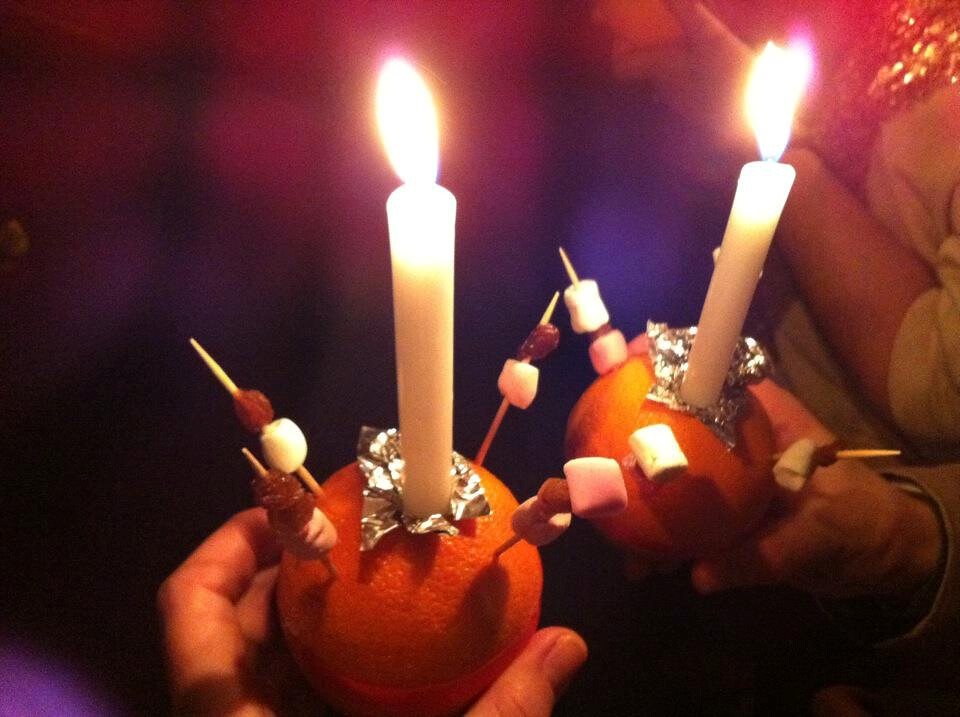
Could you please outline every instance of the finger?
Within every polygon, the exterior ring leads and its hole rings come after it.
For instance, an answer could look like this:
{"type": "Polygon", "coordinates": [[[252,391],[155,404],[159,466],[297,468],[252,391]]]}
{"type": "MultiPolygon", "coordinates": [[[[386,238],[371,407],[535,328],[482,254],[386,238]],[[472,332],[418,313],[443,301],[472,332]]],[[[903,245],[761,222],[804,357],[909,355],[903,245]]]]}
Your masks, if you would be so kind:
{"type": "Polygon", "coordinates": [[[236,615],[242,633],[246,639],[257,644],[261,644],[271,637],[274,626],[271,613],[275,585],[280,566],[274,566],[258,572],[251,581],[249,589],[244,594],[236,603],[236,615]]]}
{"type": "Polygon", "coordinates": [[[747,64],[753,57],[753,53],[747,44],[742,40],[721,20],[702,3],[691,0],[667,0],[666,4],[681,27],[686,37],[699,44],[708,44],[734,59],[741,64],[747,64]]]}
{"type": "Polygon", "coordinates": [[[749,538],[721,555],[696,562],[691,569],[691,581],[698,592],[708,594],[729,589],[773,584],[779,581],[782,552],[779,539],[774,533],[753,538],[749,538]]]}
{"type": "Polygon", "coordinates": [[[209,589],[223,595],[234,602],[245,592],[253,576],[260,570],[277,562],[281,553],[281,547],[272,528],[268,524],[265,511],[259,507],[236,514],[202,543],[187,559],[178,570],[189,570],[195,579],[209,589]]]}
{"type": "Polygon", "coordinates": [[[839,715],[846,717],[868,717],[875,712],[871,707],[868,693],[857,687],[842,685],[835,685],[820,690],[815,694],[811,704],[811,713],[816,717],[835,717],[839,715]]]}
{"type": "Polygon", "coordinates": [[[818,445],[825,445],[835,441],[835,436],[817,420],[795,396],[769,379],[750,386],[750,390],[763,407],[772,424],[777,450],[782,451],[801,438],[808,438],[818,445]]]}
{"type": "Polygon", "coordinates": [[[558,627],[543,628],[535,634],[521,654],[497,680],[467,714],[473,717],[483,717],[490,715],[497,717],[545,717],[550,714],[558,697],[588,656],[587,647],[581,637],[569,629],[558,627]]]}
{"type": "Polygon", "coordinates": [[[212,695],[223,701],[240,698],[244,693],[240,672],[246,662],[248,644],[240,625],[235,604],[249,588],[259,566],[276,560],[279,550],[262,510],[256,509],[237,514],[205,541],[164,583],[158,592],[158,607],[164,627],[164,641],[173,691],[176,697],[202,692],[206,698],[212,695]],[[206,689],[212,685],[217,689],[206,689]]]}

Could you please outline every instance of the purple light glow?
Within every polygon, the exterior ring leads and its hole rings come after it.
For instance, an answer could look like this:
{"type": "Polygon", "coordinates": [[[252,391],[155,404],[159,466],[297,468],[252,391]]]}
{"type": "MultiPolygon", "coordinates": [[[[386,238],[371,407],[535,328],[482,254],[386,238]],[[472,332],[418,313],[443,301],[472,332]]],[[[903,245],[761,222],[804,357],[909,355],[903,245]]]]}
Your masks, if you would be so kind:
{"type": "Polygon", "coordinates": [[[111,698],[102,692],[84,675],[36,647],[7,640],[0,644],[0,717],[13,717],[57,715],[63,717],[106,717],[123,714],[111,698]]]}

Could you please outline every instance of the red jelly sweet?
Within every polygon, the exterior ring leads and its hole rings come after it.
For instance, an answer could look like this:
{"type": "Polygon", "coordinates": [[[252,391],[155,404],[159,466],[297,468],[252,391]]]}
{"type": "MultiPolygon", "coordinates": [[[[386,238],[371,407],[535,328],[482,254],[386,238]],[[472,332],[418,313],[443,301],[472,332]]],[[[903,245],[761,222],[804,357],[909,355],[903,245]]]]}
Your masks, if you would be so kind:
{"type": "Polygon", "coordinates": [[[265,426],[274,419],[274,411],[268,398],[261,391],[240,389],[234,395],[234,409],[237,417],[243,427],[252,433],[259,434],[265,426]]]}
{"type": "Polygon", "coordinates": [[[532,361],[541,360],[554,351],[558,347],[560,336],[559,329],[550,322],[537,325],[526,338],[519,348],[516,356],[518,360],[528,359],[532,361]]]}
{"type": "Polygon", "coordinates": [[[257,503],[266,509],[270,525],[280,534],[290,536],[297,535],[311,518],[315,502],[303,489],[298,480],[291,475],[271,468],[265,475],[255,475],[252,485],[257,503]]]}

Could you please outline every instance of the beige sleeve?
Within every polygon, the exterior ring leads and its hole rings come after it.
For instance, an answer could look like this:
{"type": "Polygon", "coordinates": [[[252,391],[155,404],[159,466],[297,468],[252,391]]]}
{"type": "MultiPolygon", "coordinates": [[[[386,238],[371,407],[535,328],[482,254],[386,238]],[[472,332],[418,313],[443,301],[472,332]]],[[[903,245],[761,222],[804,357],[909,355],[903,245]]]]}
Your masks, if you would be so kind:
{"type": "Polygon", "coordinates": [[[899,427],[909,436],[924,441],[960,442],[960,236],[949,236],[941,245],[936,257],[935,268],[940,285],[922,294],[907,311],[894,342],[888,378],[888,389],[892,413],[899,427]]]}
{"type": "Polygon", "coordinates": [[[944,573],[930,611],[908,634],[887,644],[909,645],[917,641],[932,641],[956,645],[960,637],[960,463],[930,467],[897,467],[893,472],[916,482],[933,501],[938,509],[945,530],[946,550],[944,573]]]}

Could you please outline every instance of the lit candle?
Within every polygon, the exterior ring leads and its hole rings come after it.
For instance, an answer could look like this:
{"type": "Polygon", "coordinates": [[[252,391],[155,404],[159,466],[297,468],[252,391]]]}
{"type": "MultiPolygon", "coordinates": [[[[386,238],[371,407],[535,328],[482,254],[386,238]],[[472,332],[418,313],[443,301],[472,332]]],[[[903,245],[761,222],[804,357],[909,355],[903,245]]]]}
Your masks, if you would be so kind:
{"type": "Polygon", "coordinates": [[[783,49],[769,43],[756,61],[747,89],[747,114],[755,132],[763,161],[747,163],[742,169],[728,222],[698,325],[680,395],[685,402],[698,407],[712,406],[717,402],[728,373],[731,359],[784,205],[795,178],[794,167],[777,162],[788,142],[794,112],[804,89],[810,68],[809,54],[804,50],[783,49]]]}
{"type": "Polygon", "coordinates": [[[453,296],[455,197],[436,183],[438,159],[438,126],[430,92],[416,71],[405,61],[393,58],[384,65],[378,81],[376,107],[379,127],[390,161],[403,183],[386,201],[392,265],[399,417],[403,456],[405,461],[404,512],[417,517],[448,513],[452,488],[453,338],[453,296]]]}

